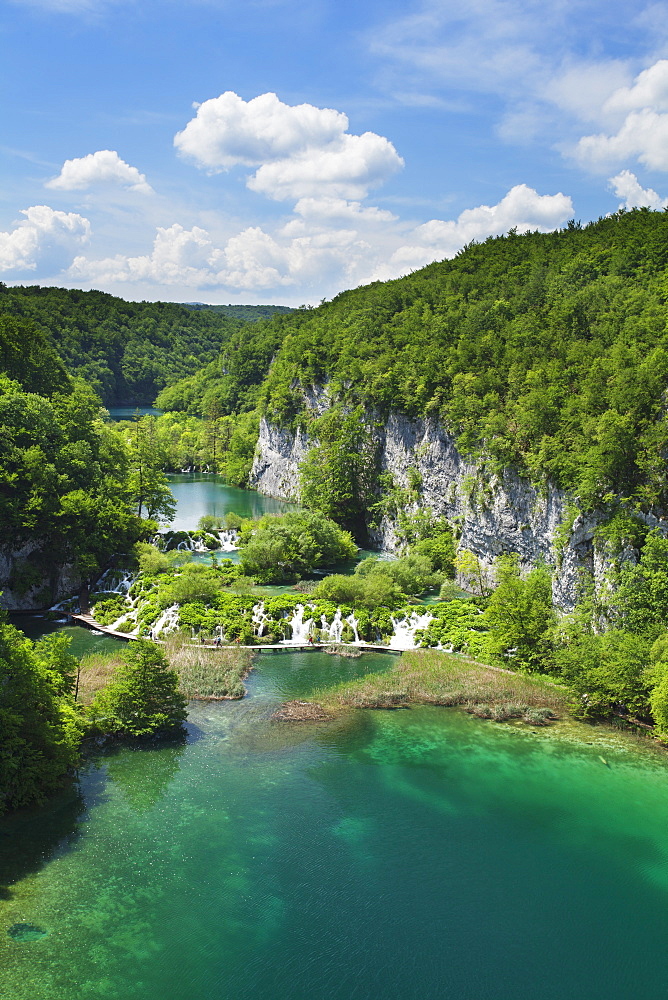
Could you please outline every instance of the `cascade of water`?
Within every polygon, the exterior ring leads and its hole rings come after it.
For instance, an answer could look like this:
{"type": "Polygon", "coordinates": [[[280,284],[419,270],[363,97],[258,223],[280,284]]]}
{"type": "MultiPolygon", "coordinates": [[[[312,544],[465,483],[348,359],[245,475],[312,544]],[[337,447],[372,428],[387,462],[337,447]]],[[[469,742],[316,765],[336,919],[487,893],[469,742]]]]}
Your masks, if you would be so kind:
{"type": "Polygon", "coordinates": [[[179,622],[179,606],[175,604],[166,609],[152,627],[153,637],[156,638],[161,634],[165,635],[177,629],[179,622]]]}
{"type": "Polygon", "coordinates": [[[415,649],[417,646],[415,639],[416,632],[421,629],[427,628],[434,617],[428,612],[421,615],[414,611],[408,617],[401,620],[396,619],[392,616],[393,631],[393,635],[390,640],[389,648],[401,650],[408,650],[415,649]]]}
{"type": "Polygon", "coordinates": [[[217,533],[220,540],[220,548],[222,551],[229,552],[238,550],[238,541],[239,533],[234,529],[226,529],[220,531],[217,533]]]}
{"type": "Polygon", "coordinates": [[[270,616],[265,613],[265,606],[263,602],[260,602],[253,607],[252,614],[252,622],[253,622],[255,634],[258,638],[263,636],[264,629],[266,622],[271,621],[270,616]]]}
{"type": "Polygon", "coordinates": [[[339,607],[336,612],[335,616],[329,628],[329,639],[331,642],[340,643],[342,639],[343,623],[341,610],[339,607]]]}
{"type": "Polygon", "coordinates": [[[310,632],[314,624],[314,618],[309,618],[304,622],[305,607],[299,603],[295,608],[290,624],[292,631],[292,638],[288,640],[283,640],[283,644],[288,645],[307,645],[310,632]]]}
{"type": "Polygon", "coordinates": [[[358,628],[359,621],[355,618],[353,613],[352,613],[345,618],[345,622],[350,626],[353,631],[354,635],[354,639],[353,640],[354,644],[360,644],[361,641],[359,637],[358,628]]]}
{"type": "Polygon", "coordinates": [[[95,589],[100,592],[110,592],[127,595],[137,575],[128,570],[108,569],[99,579],[95,589]]]}

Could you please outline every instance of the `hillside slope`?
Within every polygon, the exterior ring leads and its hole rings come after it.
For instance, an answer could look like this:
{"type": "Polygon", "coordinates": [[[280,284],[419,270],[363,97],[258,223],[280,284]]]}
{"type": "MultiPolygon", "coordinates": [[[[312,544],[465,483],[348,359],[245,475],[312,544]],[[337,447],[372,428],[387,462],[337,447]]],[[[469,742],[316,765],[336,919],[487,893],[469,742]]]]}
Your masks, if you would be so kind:
{"type": "Polygon", "coordinates": [[[668,265],[668,214],[642,210],[614,215],[582,229],[575,226],[550,234],[510,235],[470,246],[453,260],[433,264],[405,278],[350,291],[315,309],[285,319],[285,338],[264,387],[264,411],[272,425],[305,428],[313,418],[306,401],[314,386],[327,387],[329,399],[351,407],[359,404],[382,420],[393,410],[409,418],[433,417],[453,435],[460,454],[485,461],[491,472],[512,467],[537,484],[549,482],[576,494],[584,507],[594,508],[610,491],[631,497],[645,508],[666,502],[665,452],[668,441],[664,394],[668,383],[668,334],[666,330],[666,269],[668,265]]]}
{"type": "Polygon", "coordinates": [[[208,310],[192,310],[173,303],[130,302],[99,291],[81,291],[36,286],[8,288],[0,283],[0,314],[33,321],[59,355],[70,373],[84,378],[100,396],[105,404],[124,403],[151,404],[162,388],[198,371],[219,355],[222,345],[244,324],[241,319],[208,310]]]}

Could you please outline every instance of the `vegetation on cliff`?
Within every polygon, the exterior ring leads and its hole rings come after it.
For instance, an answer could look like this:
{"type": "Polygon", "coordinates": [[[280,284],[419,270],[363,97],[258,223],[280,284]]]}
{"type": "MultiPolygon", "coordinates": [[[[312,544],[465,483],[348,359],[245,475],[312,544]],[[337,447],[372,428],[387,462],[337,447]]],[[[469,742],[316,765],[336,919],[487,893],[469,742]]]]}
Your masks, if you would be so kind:
{"type": "MultiPolygon", "coordinates": [[[[397,281],[375,284],[345,293],[313,310],[297,312],[283,321],[285,336],[262,390],[263,407],[270,419],[281,424],[322,423],[304,404],[314,386],[326,387],[332,401],[382,419],[391,409],[412,416],[436,416],[454,433],[461,453],[485,459],[495,471],[512,465],[538,483],[549,480],[575,493],[583,506],[595,506],[611,492],[629,497],[644,507],[667,500],[664,453],[668,442],[664,392],[668,375],[668,339],[665,310],[668,257],[668,215],[642,210],[617,213],[584,228],[574,225],[554,233],[513,234],[468,246],[453,260],[436,263],[397,281]]],[[[324,463],[323,485],[331,463],[324,463]]],[[[315,491],[312,474],[307,489],[315,491]]]]}

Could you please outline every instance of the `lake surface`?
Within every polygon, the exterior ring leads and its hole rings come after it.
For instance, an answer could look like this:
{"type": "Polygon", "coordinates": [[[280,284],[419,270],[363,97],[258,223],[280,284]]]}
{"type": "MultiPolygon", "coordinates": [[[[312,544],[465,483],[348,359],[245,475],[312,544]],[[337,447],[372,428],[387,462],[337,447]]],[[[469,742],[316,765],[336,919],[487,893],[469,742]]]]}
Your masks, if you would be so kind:
{"type": "Polygon", "coordinates": [[[250,696],[242,702],[194,705],[186,743],[103,755],[83,769],[77,793],[63,794],[46,808],[0,822],[0,994],[6,1000],[359,1000],[441,1000],[604,1000],[665,995],[668,969],[668,769],[664,753],[609,730],[572,727],[561,734],[485,723],[448,708],[354,713],[333,722],[303,724],[271,721],[272,710],[283,699],[307,696],[314,686],[362,670],[387,668],[393,659],[382,654],[349,662],[317,653],[265,655],[249,680],[250,696]],[[49,932],[38,940],[14,941],[6,931],[19,922],[49,932]]]}
{"type": "Polygon", "coordinates": [[[161,415],[164,411],[153,407],[141,406],[119,406],[115,407],[110,407],[106,408],[112,421],[131,420],[135,419],[137,415],[141,416],[150,415],[157,416],[161,415]]]}
{"type": "Polygon", "coordinates": [[[207,513],[222,518],[227,512],[233,512],[243,517],[257,518],[267,513],[283,513],[289,510],[298,509],[297,505],[264,496],[256,492],[227,485],[219,475],[200,473],[181,473],[167,475],[170,488],[177,503],[175,519],[167,526],[172,530],[194,530],[201,516],[207,513]]]}

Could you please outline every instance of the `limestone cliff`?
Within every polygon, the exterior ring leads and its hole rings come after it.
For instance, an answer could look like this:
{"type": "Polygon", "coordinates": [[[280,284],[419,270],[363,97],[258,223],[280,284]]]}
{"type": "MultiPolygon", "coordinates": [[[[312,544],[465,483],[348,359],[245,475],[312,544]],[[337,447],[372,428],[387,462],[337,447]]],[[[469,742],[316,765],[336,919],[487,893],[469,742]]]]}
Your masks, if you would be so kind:
{"type": "Polygon", "coordinates": [[[45,609],[77,592],[83,582],[70,564],[61,565],[51,558],[48,549],[42,540],[31,540],[14,547],[4,544],[0,550],[0,608],[25,611],[45,609]]]}
{"type": "MultiPolygon", "coordinates": [[[[421,503],[447,519],[458,529],[460,546],[473,552],[489,570],[498,554],[517,551],[524,569],[542,560],[553,568],[553,593],[556,606],[567,612],[576,602],[578,578],[581,568],[591,573],[600,587],[610,564],[605,548],[594,537],[599,520],[594,514],[577,513],[572,500],[563,491],[550,487],[544,492],[509,469],[500,476],[488,476],[481,464],[461,456],[452,437],[435,419],[412,420],[394,413],[376,433],[381,472],[391,472],[398,485],[406,487],[408,468],[416,469],[421,475],[421,503]]],[[[299,498],[299,466],[311,444],[306,434],[278,428],[262,420],[250,485],[268,495],[289,499],[299,498]]],[[[396,551],[395,525],[386,516],[371,537],[380,550],[396,551]]],[[[650,515],[646,519],[651,527],[661,523],[650,515]]],[[[626,557],[635,558],[630,550],[626,557]]]]}

